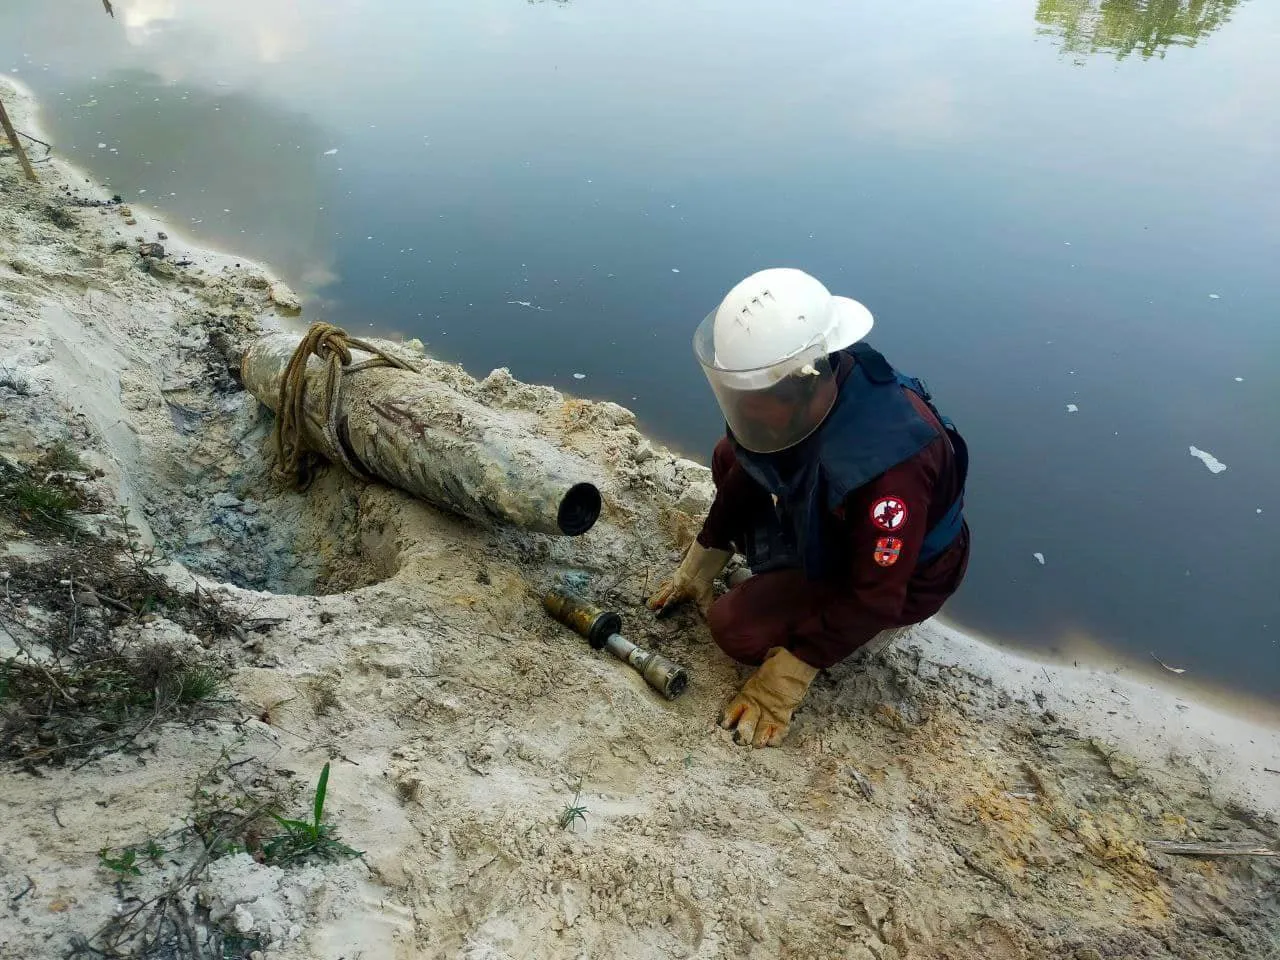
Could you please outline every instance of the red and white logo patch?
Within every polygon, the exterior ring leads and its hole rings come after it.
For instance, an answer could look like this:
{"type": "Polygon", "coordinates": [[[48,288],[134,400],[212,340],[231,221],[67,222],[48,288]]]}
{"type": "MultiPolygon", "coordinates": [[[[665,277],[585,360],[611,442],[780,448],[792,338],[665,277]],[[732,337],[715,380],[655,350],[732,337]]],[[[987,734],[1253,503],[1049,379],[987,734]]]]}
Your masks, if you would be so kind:
{"type": "Polygon", "coordinates": [[[908,512],[905,502],[898,497],[890,496],[879,499],[873,506],[871,510],[871,520],[874,526],[881,530],[892,533],[902,529],[906,524],[908,517],[908,512]]]}
{"type": "Polygon", "coordinates": [[[891,567],[899,560],[903,546],[903,541],[897,538],[882,538],[877,541],[874,556],[875,563],[883,567],[891,567]]]}

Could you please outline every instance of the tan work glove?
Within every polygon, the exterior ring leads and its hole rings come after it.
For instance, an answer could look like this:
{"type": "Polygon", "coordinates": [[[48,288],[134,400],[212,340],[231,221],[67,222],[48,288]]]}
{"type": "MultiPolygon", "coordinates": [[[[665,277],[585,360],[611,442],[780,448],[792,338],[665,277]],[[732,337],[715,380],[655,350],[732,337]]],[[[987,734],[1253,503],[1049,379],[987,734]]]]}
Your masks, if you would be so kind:
{"type": "Polygon", "coordinates": [[[779,745],[788,731],[793,713],[803,700],[818,670],[800,660],[784,647],[774,647],[769,650],[764,661],[722,713],[720,726],[735,731],[735,740],[740,744],[758,747],[779,745]]]}
{"type": "Polygon", "coordinates": [[[662,616],[679,603],[689,600],[695,601],[705,616],[714,599],[714,581],[731,557],[730,551],[703,547],[695,538],[672,578],[662,583],[648,601],[649,608],[662,616]]]}

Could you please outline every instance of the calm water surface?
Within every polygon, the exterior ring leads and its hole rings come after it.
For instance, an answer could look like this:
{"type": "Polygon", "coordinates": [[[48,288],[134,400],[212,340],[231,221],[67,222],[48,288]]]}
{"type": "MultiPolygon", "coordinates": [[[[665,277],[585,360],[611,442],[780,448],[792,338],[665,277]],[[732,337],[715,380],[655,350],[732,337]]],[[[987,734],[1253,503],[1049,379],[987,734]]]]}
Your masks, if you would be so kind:
{"type": "Polygon", "coordinates": [[[948,611],[963,624],[1019,644],[1068,651],[1099,642],[1148,663],[1151,652],[1194,677],[1280,698],[1280,59],[1280,6],[1261,0],[1154,3],[1130,0],[1009,0],[1000,3],[728,2],[325,0],[114,0],[114,20],[94,1],[6,0],[0,12],[0,67],[36,88],[57,147],[129,198],[153,204],[202,240],[269,261],[311,297],[310,316],[416,336],[478,375],[505,364],[519,377],[629,404],[654,434],[704,459],[721,428],[715,403],[689,350],[693,327],[735,281],[764,265],[801,265],[877,313],[875,343],[901,367],[924,376],[975,450],[969,505],[976,546],[969,580],[948,611]],[[1228,464],[1218,475],[1189,454],[1192,444],[1228,464]]]}

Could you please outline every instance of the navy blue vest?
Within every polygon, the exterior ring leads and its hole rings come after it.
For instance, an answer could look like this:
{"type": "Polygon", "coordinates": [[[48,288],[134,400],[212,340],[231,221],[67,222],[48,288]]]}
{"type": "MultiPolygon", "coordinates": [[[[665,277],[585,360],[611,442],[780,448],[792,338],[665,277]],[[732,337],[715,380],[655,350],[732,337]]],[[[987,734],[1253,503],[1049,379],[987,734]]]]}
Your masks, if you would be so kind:
{"type": "Polygon", "coordinates": [[[857,360],[841,388],[835,405],[816,433],[781,456],[749,452],[735,442],[735,453],[749,475],[778,499],[776,509],[758,523],[751,544],[744,546],[751,569],[757,573],[789,567],[803,567],[809,579],[821,579],[833,565],[823,533],[829,517],[852,492],[916,454],[939,436],[939,430],[919,413],[901,387],[918,394],[939,419],[953,446],[961,491],[943,519],[927,532],[917,563],[926,563],[946,550],[963,531],[963,493],[968,463],[967,445],[951,423],[936,410],[922,381],[898,373],[876,350],[861,342],[847,350],[857,360]],[[778,467],[784,459],[789,468],[778,467]]]}

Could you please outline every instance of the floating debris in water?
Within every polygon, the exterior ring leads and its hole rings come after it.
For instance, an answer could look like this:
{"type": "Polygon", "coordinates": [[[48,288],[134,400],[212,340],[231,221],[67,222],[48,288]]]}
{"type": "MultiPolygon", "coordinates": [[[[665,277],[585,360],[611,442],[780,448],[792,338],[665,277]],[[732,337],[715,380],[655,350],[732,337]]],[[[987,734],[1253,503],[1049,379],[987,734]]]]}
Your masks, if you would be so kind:
{"type": "Polygon", "coordinates": [[[1220,295],[1215,293],[1211,293],[1208,295],[1210,299],[1214,299],[1215,300],[1220,299],[1220,295]]]}
{"type": "Polygon", "coordinates": [[[1079,409],[1077,405],[1069,402],[1066,406],[1068,413],[1076,413],[1079,409]]]}
{"type": "Polygon", "coordinates": [[[332,148],[323,152],[323,156],[330,156],[334,155],[338,153],[338,148],[332,148]]]}
{"type": "Polygon", "coordinates": [[[1194,446],[1190,446],[1189,449],[1191,455],[1201,460],[1212,473],[1218,474],[1226,470],[1227,466],[1211,454],[1194,446]]]}
{"type": "Polygon", "coordinates": [[[1234,378],[1235,382],[1240,383],[1244,382],[1244,378],[1242,377],[1236,377],[1234,378]]]}
{"type": "Polygon", "coordinates": [[[104,149],[108,146],[107,145],[106,143],[98,143],[98,146],[97,144],[98,149],[104,149]]]}
{"type": "Polygon", "coordinates": [[[678,274],[681,272],[679,268],[672,268],[671,271],[674,274],[678,274]]]}
{"type": "Polygon", "coordinates": [[[1181,668],[1173,667],[1165,663],[1161,660],[1152,652],[1150,653],[1152,657],[1161,667],[1170,672],[1176,674],[1182,674],[1186,672],[1185,668],[1181,668]]]}
{"type": "Polygon", "coordinates": [[[573,373],[573,378],[576,380],[582,380],[586,379],[586,375],[582,373],[577,373],[573,373]]]}
{"type": "Polygon", "coordinates": [[[1045,554],[1037,552],[1032,555],[1040,565],[1044,566],[1046,563],[1045,554]]]}
{"type": "Polygon", "coordinates": [[[512,300],[505,302],[509,305],[513,305],[539,312],[550,312],[548,308],[536,305],[533,302],[525,300],[512,300]]]}

